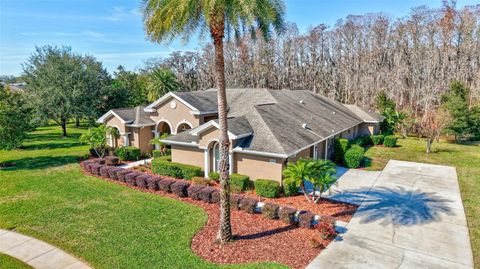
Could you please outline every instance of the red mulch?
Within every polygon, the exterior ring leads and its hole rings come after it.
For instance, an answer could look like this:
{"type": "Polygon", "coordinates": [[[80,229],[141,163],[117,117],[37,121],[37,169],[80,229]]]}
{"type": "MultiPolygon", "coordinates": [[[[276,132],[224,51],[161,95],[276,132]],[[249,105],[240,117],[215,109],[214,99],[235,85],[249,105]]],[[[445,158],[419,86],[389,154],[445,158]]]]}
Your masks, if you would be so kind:
{"type": "MultiPolygon", "coordinates": [[[[189,198],[180,198],[171,193],[156,191],[129,186],[125,183],[105,178],[103,179],[141,191],[153,193],[199,206],[204,209],[208,216],[207,224],[192,238],[191,249],[199,256],[206,260],[214,263],[229,264],[260,262],[277,262],[295,268],[305,268],[321,251],[323,247],[315,248],[311,246],[311,239],[315,237],[325,248],[332,240],[323,240],[315,229],[308,229],[286,224],[279,220],[270,220],[265,218],[260,214],[251,214],[238,210],[231,210],[231,220],[233,232],[235,239],[232,243],[221,245],[214,242],[219,226],[219,207],[215,204],[209,204],[189,198]]],[[[314,205],[302,201],[303,196],[269,199],[263,198],[259,200],[273,202],[283,205],[288,205],[300,210],[310,210],[318,214],[325,214],[340,215],[336,218],[348,221],[355,211],[356,207],[351,205],[326,200],[314,205]]],[[[258,198],[255,194],[248,195],[258,198]]]]}

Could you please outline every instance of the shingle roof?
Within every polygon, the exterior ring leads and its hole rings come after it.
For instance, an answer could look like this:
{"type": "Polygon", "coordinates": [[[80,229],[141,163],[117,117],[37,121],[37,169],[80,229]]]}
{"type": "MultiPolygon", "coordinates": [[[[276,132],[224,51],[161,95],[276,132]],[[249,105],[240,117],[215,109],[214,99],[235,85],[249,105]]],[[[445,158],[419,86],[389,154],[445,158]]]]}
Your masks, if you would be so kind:
{"type": "Polygon", "coordinates": [[[367,122],[379,122],[383,121],[384,117],[370,110],[367,110],[367,111],[355,105],[349,104],[345,104],[344,106],[346,107],[354,113],[358,117],[367,122]]]}
{"type": "Polygon", "coordinates": [[[140,106],[138,106],[134,108],[128,108],[112,109],[112,110],[115,114],[127,123],[127,126],[132,127],[141,127],[146,126],[155,125],[154,121],[150,119],[149,115],[144,111],[144,107],[140,106]]]}

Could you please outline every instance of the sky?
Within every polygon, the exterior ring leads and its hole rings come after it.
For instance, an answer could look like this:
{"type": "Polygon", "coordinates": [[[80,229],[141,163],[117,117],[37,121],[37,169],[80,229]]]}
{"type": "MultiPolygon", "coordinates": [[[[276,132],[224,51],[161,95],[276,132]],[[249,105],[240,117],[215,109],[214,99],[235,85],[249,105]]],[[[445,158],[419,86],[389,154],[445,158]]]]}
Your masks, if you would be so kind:
{"type": "MultiPolygon", "coordinates": [[[[34,50],[35,46],[50,45],[66,45],[71,47],[74,52],[92,55],[102,62],[109,72],[113,72],[118,65],[123,65],[129,70],[135,70],[141,67],[145,60],[155,57],[164,57],[175,51],[195,50],[201,47],[209,39],[201,40],[195,37],[186,44],[179,40],[168,43],[157,44],[146,40],[139,9],[142,0],[0,0],[0,75],[20,75],[22,71],[22,64],[34,50]]],[[[286,8],[286,20],[297,24],[301,31],[306,31],[309,27],[323,23],[329,26],[333,26],[337,20],[351,14],[358,15],[369,13],[383,12],[394,17],[402,17],[407,15],[413,7],[424,5],[435,7],[441,6],[441,0],[285,0],[286,8]]],[[[457,0],[457,7],[480,3],[480,0],[457,0]]]]}

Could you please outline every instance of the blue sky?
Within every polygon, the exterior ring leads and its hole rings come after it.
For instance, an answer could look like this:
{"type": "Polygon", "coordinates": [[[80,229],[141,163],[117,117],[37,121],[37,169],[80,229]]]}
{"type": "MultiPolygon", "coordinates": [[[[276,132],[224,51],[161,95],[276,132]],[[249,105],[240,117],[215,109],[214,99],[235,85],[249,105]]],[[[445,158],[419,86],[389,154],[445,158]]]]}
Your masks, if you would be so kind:
{"type": "MultiPolygon", "coordinates": [[[[188,44],[177,41],[167,44],[153,44],[145,39],[141,18],[139,12],[140,0],[0,0],[0,74],[10,74],[17,75],[21,73],[22,69],[21,65],[33,51],[35,45],[70,45],[75,52],[93,55],[103,62],[105,67],[111,72],[120,64],[131,70],[141,67],[142,63],[149,58],[166,56],[173,51],[180,50],[194,50],[210,40],[200,41],[196,38],[192,38],[188,44]]],[[[331,26],[339,19],[351,14],[363,14],[371,12],[383,12],[396,17],[406,16],[413,7],[424,5],[439,7],[442,0],[301,0],[286,0],[287,11],[286,15],[287,21],[296,22],[301,31],[305,31],[309,26],[324,23],[331,26]]],[[[478,4],[480,0],[457,0],[458,7],[470,4],[478,4]]]]}

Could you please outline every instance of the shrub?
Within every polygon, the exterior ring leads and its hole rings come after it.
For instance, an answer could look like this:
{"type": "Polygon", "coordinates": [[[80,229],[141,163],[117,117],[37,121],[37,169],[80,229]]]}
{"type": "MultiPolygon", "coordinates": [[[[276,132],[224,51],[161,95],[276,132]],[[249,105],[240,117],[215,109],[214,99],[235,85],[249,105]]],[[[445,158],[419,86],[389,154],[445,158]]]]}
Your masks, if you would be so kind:
{"type": "Polygon", "coordinates": [[[269,219],[277,219],[278,217],[279,206],[277,204],[269,203],[265,203],[262,210],[262,215],[269,219]]]}
{"type": "Polygon", "coordinates": [[[152,176],[145,174],[142,175],[137,177],[136,180],[136,186],[138,186],[138,187],[146,189],[148,187],[147,182],[147,180],[152,176]]]}
{"type": "Polygon", "coordinates": [[[316,226],[315,224],[315,229],[317,229],[320,233],[321,237],[325,240],[335,237],[337,234],[334,227],[335,226],[330,223],[326,222],[319,222],[316,226]]]}
{"type": "Polygon", "coordinates": [[[135,186],[136,182],[135,183],[135,178],[142,175],[142,174],[137,172],[134,172],[130,173],[126,175],[125,176],[125,181],[128,185],[133,186],[135,186]]]}
{"type": "Polygon", "coordinates": [[[212,200],[212,194],[218,190],[212,187],[205,187],[201,189],[199,193],[199,196],[201,200],[207,203],[214,203],[212,200]]]}
{"type": "Polygon", "coordinates": [[[85,170],[87,170],[87,165],[95,163],[96,162],[92,159],[88,159],[90,160],[86,160],[80,163],[80,166],[85,170]]]}
{"type": "Polygon", "coordinates": [[[91,170],[92,174],[99,175],[100,175],[100,168],[104,166],[104,165],[99,164],[95,164],[91,166],[91,170]]]}
{"type": "Polygon", "coordinates": [[[350,149],[349,148],[345,154],[344,159],[345,166],[348,168],[355,168],[359,167],[362,160],[364,156],[364,149],[358,145],[353,145],[350,149]]]}
{"type": "Polygon", "coordinates": [[[118,172],[117,173],[117,177],[119,181],[124,182],[125,182],[125,178],[127,174],[133,173],[132,171],[127,169],[124,169],[118,172]]]}
{"type": "Polygon", "coordinates": [[[178,181],[172,184],[171,185],[171,191],[179,197],[187,197],[188,193],[187,191],[190,185],[188,182],[182,181],[178,181]]]}
{"type": "Polygon", "coordinates": [[[96,158],[94,159],[93,159],[95,163],[101,164],[105,164],[105,159],[103,158],[96,158]]]}
{"type": "Polygon", "coordinates": [[[188,196],[194,200],[200,200],[200,191],[206,186],[198,185],[191,185],[188,189],[188,196]]]}
{"type": "Polygon", "coordinates": [[[213,180],[218,181],[220,177],[219,173],[217,172],[210,172],[208,175],[209,178],[213,180]]]}
{"type": "Polygon", "coordinates": [[[350,146],[349,141],[346,139],[341,138],[339,139],[335,139],[334,144],[334,162],[340,165],[342,164],[344,157],[344,155],[349,148],[350,146]]]}
{"type": "Polygon", "coordinates": [[[312,213],[308,211],[307,211],[299,214],[298,220],[300,228],[301,227],[308,228],[312,228],[314,217],[315,215],[312,213]]]}
{"type": "Polygon", "coordinates": [[[280,190],[280,186],[279,182],[271,180],[265,179],[258,179],[254,181],[255,191],[257,195],[268,198],[276,198],[279,196],[280,190]]]}
{"type": "Polygon", "coordinates": [[[309,243],[312,248],[319,248],[323,249],[325,248],[322,242],[318,239],[314,237],[309,239],[309,243]]]}
{"type": "Polygon", "coordinates": [[[250,184],[249,180],[250,181],[248,176],[234,173],[230,175],[230,179],[231,189],[233,192],[241,192],[247,190],[250,184]]]}
{"type": "Polygon", "coordinates": [[[118,180],[117,173],[120,171],[125,170],[121,168],[110,168],[108,174],[109,172],[109,176],[111,179],[118,180]]]}
{"type": "Polygon", "coordinates": [[[241,195],[235,194],[231,194],[230,197],[230,202],[231,208],[238,209],[236,210],[240,209],[240,204],[242,197],[241,195]]]}
{"type": "Polygon", "coordinates": [[[153,158],[156,158],[164,156],[162,151],[160,150],[153,150],[152,153],[153,158]]]}
{"type": "Polygon", "coordinates": [[[107,178],[109,177],[109,173],[107,172],[113,167],[109,166],[104,166],[100,168],[99,172],[102,177],[107,177],[107,178]]]}
{"type": "Polygon", "coordinates": [[[96,163],[87,163],[85,166],[85,171],[89,173],[91,173],[92,166],[97,165],[96,163]]]}
{"type": "Polygon", "coordinates": [[[384,140],[384,135],[373,135],[372,134],[371,139],[373,143],[373,145],[379,145],[383,144],[384,140]]]}
{"type": "Polygon", "coordinates": [[[171,155],[166,155],[162,156],[157,158],[159,160],[161,160],[171,162],[171,155]]]}
{"type": "Polygon", "coordinates": [[[321,222],[325,222],[328,223],[332,225],[335,225],[336,219],[334,217],[327,215],[321,215],[319,220],[317,221],[321,222]]]}
{"type": "Polygon", "coordinates": [[[201,177],[194,177],[193,179],[192,177],[192,182],[196,185],[208,186],[212,186],[214,185],[214,181],[210,179],[208,179],[201,177]]]}
{"type": "Polygon", "coordinates": [[[171,162],[166,161],[158,159],[154,159],[151,164],[152,172],[160,175],[171,176],[177,178],[191,179],[191,178],[200,176],[202,175],[202,171],[200,167],[171,162]]]}
{"type": "Polygon", "coordinates": [[[292,208],[286,207],[280,207],[279,211],[278,212],[279,218],[283,221],[288,224],[295,224],[294,219],[296,212],[296,210],[292,208]]]}
{"type": "Polygon", "coordinates": [[[115,166],[119,164],[119,158],[115,156],[106,156],[105,159],[105,164],[111,166],[115,166]]]}
{"type": "Polygon", "coordinates": [[[383,145],[386,147],[396,147],[397,143],[398,137],[397,137],[393,135],[389,135],[384,137],[383,145]]]}
{"type": "Polygon", "coordinates": [[[157,191],[158,189],[159,191],[159,184],[161,180],[160,177],[154,176],[150,176],[146,181],[147,187],[148,189],[157,191]]]}
{"type": "Polygon", "coordinates": [[[158,181],[158,185],[159,189],[165,192],[172,192],[171,187],[172,184],[176,182],[175,180],[167,179],[162,179],[158,181]]]}
{"type": "Polygon", "coordinates": [[[211,193],[211,203],[219,203],[220,201],[220,191],[217,189],[215,189],[214,192],[211,193]]]}
{"type": "Polygon", "coordinates": [[[240,207],[240,209],[249,213],[254,214],[255,212],[257,202],[256,200],[251,198],[246,197],[242,199],[241,199],[239,207],[240,207]]]}
{"type": "Polygon", "coordinates": [[[285,196],[286,197],[293,196],[298,194],[298,189],[299,189],[296,185],[294,181],[289,180],[285,179],[283,183],[283,192],[285,196]]]}
{"type": "Polygon", "coordinates": [[[140,156],[140,149],[136,147],[130,146],[126,146],[128,147],[122,147],[118,148],[115,152],[115,155],[119,157],[119,159],[123,161],[128,160],[138,160],[140,156]]]}
{"type": "Polygon", "coordinates": [[[356,145],[363,146],[372,145],[373,143],[370,136],[360,136],[350,142],[350,145],[356,145]]]}

